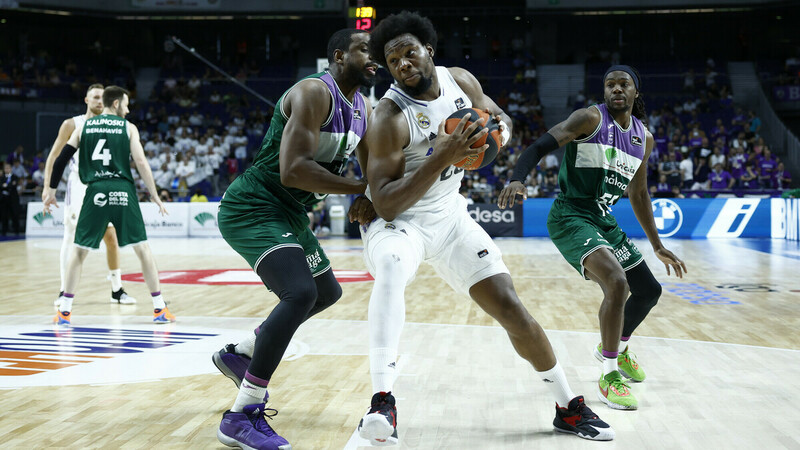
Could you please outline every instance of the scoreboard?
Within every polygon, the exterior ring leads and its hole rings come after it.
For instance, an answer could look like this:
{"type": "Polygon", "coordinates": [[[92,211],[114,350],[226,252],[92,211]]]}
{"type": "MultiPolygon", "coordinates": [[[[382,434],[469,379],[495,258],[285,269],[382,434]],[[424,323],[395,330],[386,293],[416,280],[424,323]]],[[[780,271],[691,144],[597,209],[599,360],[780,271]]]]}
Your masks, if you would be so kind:
{"type": "Polygon", "coordinates": [[[359,7],[350,7],[349,9],[348,16],[353,25],[357,29],[367,31],[371,31],[374,27],[376,23],[376,11],[374,7],[366,6],[361,6],[359,7]]]}

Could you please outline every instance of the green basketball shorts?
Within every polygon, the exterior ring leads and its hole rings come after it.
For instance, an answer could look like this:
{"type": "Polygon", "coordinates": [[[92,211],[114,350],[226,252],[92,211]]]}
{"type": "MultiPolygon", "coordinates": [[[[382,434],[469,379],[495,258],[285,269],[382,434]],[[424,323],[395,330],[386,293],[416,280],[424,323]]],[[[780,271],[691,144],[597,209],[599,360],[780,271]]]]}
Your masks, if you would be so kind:
{"type": "Polygon", "coordinates": [[[234,180],[222,198],[217,219],[222,236],[231,247],[245,259],[256,273],[259,264],[268,254],[281,248],[298,247],[303,249],[311,273],[315,276],[329,269],[331,264],[309,226],[309,220],[306,212],[301,205],[288,205],[269,192],[253,171],[247,171],[234,180]]]}
{"type": "Polygon", "coordinates": [[[145,228],[134,185],[126,180],[115,179],[92,182],[87,186],[77,225],[74,243],[80,247],[90,249],[98,249],[110,222],[114,225],[120,248],[147,240],[145,228]]]}
{"type": "Polygon", "coordinates": [[[584,259],[590,254],[599,249],[606,248],[612,252],[625,271],[629,270],[639,264],[643,259],[641,252],[620,228],[612,215],[607,213],[603,215],[599,209],[595,212],[561,199],[555,199],[548,216],[547,227],[552,241],[567,261],[572,266],[587,279],[583,263],[584,259]]]}

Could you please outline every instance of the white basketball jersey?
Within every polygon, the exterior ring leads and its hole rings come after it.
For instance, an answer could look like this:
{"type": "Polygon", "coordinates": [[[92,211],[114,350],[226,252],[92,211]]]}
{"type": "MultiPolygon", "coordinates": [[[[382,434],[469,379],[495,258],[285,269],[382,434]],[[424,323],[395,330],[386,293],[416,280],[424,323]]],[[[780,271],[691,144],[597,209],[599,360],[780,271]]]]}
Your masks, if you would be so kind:
{"type": "MultiPolygon", "coordinates": [[[[69,164],[70,170],[70,175],[74,174],[77,177],[79,168],[78,163],[78,152],[76,151],[72,157],[69,164]]],[[[81,131],[87,119],[85,114],[81,115],[75,116],[72,118],[76,129],[81,131]]]]}
{"type": "MultiPolygon", "coordinates": [[[[401,110],[409,124],[410,140],[409,145],[403,149],[405,156],[405,177],[416,170],[433,151],[433,146],[440,123],[457,110],[472,107],[471,101],[456,82],[446,67],[437,66],[436,71],[440,88],[440,96],[436,99],[428,102],[412,98],[401,89],[395,82],[382,97],[392,100],[401,110]]],[[[441,209],[450,201],[442,201],[449,196],[458,195],[464,170],[451,165],[441,173],[438,179],[417,203],[408,210],[422,210],[441,209]]]]}

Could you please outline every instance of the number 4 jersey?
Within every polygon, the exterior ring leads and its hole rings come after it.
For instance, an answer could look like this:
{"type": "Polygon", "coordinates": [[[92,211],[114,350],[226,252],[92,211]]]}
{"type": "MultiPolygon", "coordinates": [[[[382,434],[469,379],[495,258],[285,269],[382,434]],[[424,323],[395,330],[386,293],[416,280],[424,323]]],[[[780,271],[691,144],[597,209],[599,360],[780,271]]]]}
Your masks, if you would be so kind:
{"type": "Polygon", "coordinates": [[[644,126],[638,118],[632,117],[628,128],[624,129],[617,123],[608,111],[605,104],[593,105],[601,114],[601,120],[594,132],[588,137],[568,143],[559,174],[560,197],[579,204],[590,202],[602,205],[600,209],[605,212],[604,207],[614,205],[625,191],[642,163],[645,151],[646,131],[644,126]]]}
{"type": "Polygon", "coordinates": [[[81,182],[87,185],[95,181],[114,179],[124,179],[132,183],[134,183],[130,167],[130,143],[127,128],[127,120],[118,116],[107,114],[103,114],[86,120],[81,135],[79,149],[79,171],[81,182]]]}

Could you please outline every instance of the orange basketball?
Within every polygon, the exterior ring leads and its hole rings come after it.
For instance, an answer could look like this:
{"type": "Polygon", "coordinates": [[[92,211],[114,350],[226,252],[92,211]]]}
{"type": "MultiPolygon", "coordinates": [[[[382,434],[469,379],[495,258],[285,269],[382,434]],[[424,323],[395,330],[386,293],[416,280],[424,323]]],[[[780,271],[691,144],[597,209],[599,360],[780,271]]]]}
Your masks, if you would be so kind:
{"type": "MultiPolygon", "coordinates": [[[[489,164],[496,158],[500,145],[501,139],[499,125],[497,121],[490,117],[488,113],[474,108],[468,108],[459,110],[453,113],[446,119],[445,126],[445,130],[448,134],[453,132],[461,119],[465,116],[469,116],[466,126],[484,117],[485,121],[484,128],[488,128],[489,132],[485,136],[474,143],[470,148],[479,148],[488,143],[490,147],[483,152],[465,158],[454,165],[465,170],[474,170],[482,168],[489,164]]],[[[471,136],[479,132],[482,128],[478,127],[471,136]]]]}

